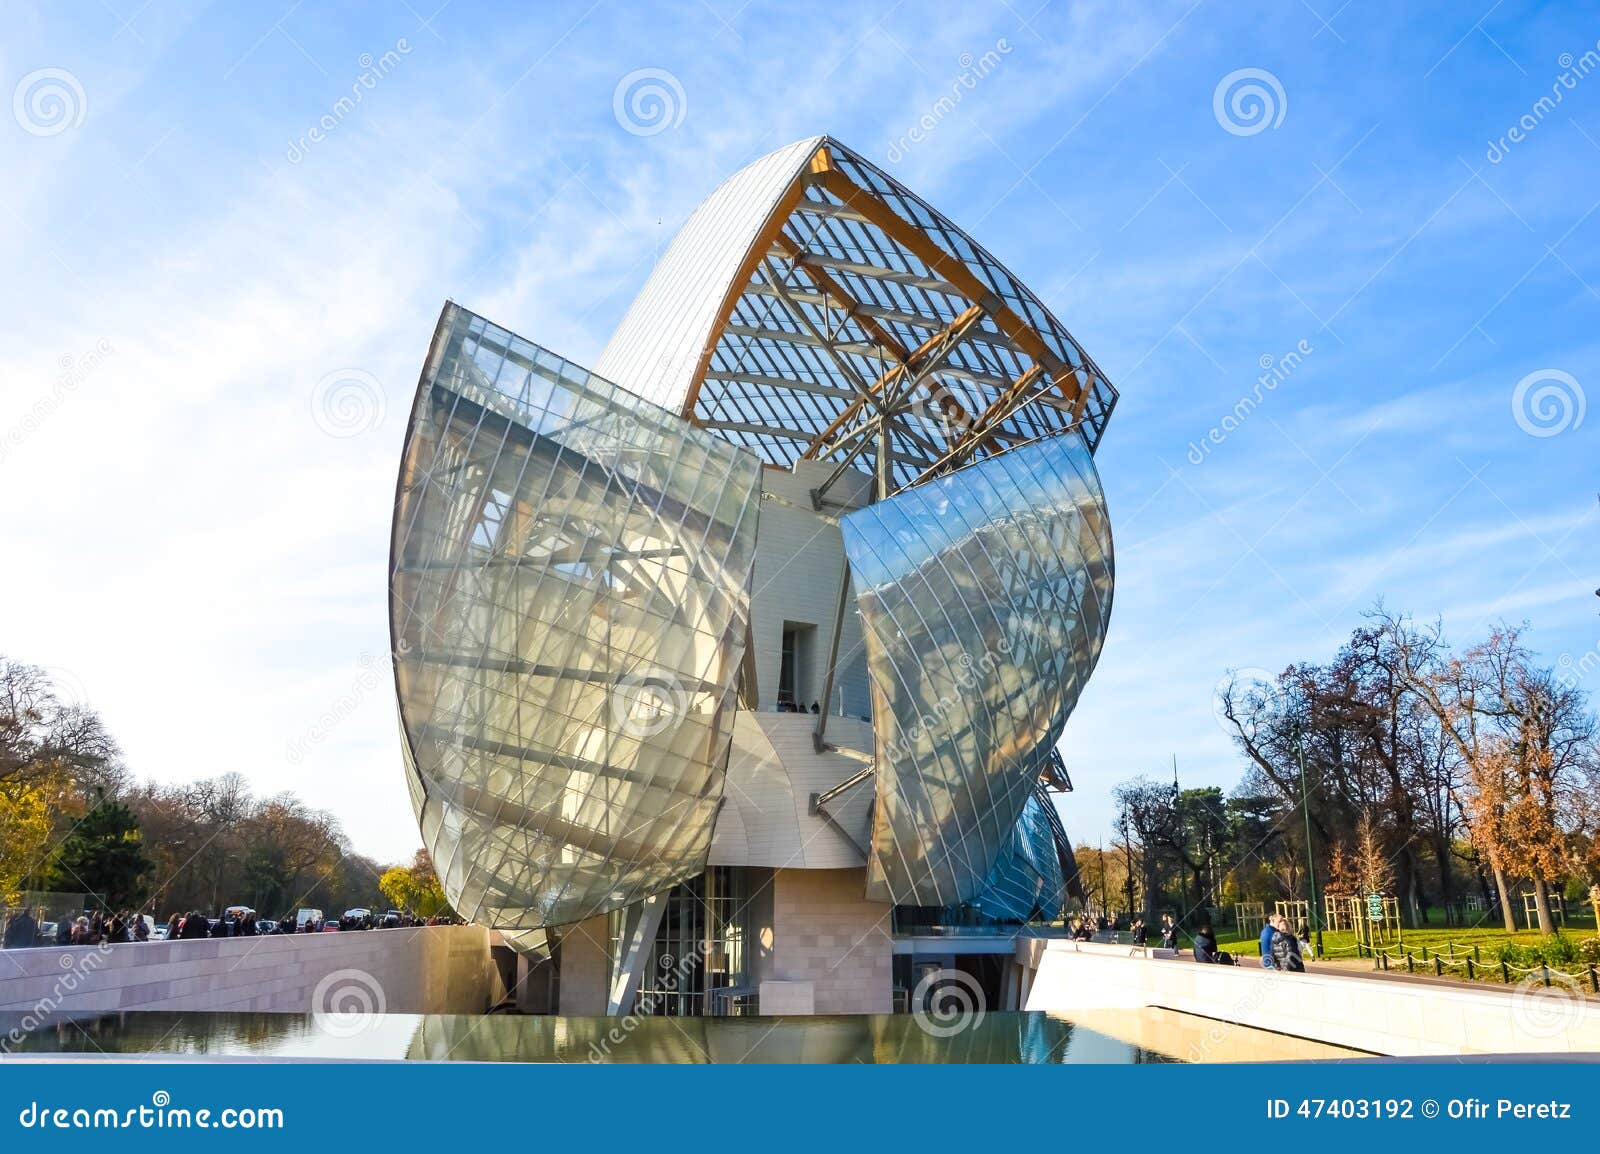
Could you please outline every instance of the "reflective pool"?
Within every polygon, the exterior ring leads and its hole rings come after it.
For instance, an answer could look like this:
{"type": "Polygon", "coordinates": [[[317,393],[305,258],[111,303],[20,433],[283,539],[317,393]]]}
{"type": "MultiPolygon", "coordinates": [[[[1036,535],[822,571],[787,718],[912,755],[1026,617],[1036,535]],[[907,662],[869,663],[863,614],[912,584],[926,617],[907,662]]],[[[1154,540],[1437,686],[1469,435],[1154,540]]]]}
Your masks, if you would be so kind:
{"type": "Polygon", "coordinates": [[[309,1015],[145,1012],[52,1018],[42,1028],[27,1030],[21,1015],[0,1013],[0,1054],[34,1057],[254,1060],[337,1060],[501,1062],[987,1064],[1130,1064],[1184,1061],[1247,1061],[1348,1056],[1354,1052],[1158,1010],[1097,1015],[1091,1023],[1037,1013],[990,1013],[960,1023],[924,1022],[910,1015],[827,1016],[807,1018],[628,1018],[414,1015],[309,1015]]]}

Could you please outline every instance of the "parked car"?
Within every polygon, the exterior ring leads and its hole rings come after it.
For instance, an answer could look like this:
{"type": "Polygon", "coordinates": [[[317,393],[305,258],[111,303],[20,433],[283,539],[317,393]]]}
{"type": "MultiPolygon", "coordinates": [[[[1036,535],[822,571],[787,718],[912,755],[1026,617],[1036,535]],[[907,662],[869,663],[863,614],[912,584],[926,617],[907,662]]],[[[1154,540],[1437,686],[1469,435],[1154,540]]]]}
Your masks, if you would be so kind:
{"type": "Polygon", "coordinates": [[[40,945],[48,945],[52,946],[56,944],[56,937],[58,930],[58,923],[54,921],[43,921],[38,924],[37,935],[36,939],[40,945]]]}
{"type": "Polygon", "coordinates": [[[168,926],[164,923],[158,923],[151,929],[150,938],[151,941],[163,941],[167,939],[168,931],[168,926]]]}
{"type": "Polygon", "coordinates": [[[278,924],[277,920],[269,919],[258,919],[257,925],[258,929],[261,934],[272,934],[276,932],[278,924]]]}
{"type": "Polygon", "coordinates": [[[372,910],[364,908],[355,908],[346,910],[341,920],[341,925],[353,929],[370,929],[373,923],[372,910]]]}
{"type": "Polygon", "coordinates": [[[323,910],[311,908],[300,908],[296,914],[296,928],[298,932],[307,932],[309,922],[313,928],[323,925],[324,919],[323,910]]]}
{"type": "Polygon", "coordinates": [[[402,915],[400,911],[391,909],[384,914],[380,924],[382,928],[396,928],[400,926],[402,922],[402,915]]]}

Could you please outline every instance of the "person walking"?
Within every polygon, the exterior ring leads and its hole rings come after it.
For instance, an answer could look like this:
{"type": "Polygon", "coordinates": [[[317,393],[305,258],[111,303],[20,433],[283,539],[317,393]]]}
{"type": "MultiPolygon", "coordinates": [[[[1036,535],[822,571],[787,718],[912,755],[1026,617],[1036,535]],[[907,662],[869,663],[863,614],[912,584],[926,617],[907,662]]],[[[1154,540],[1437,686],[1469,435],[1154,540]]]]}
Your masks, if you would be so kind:
{"type": "Polygon", "coordinates": [[[1178,931],[1174,918],[1169,914],[1164,914],[1161,923],[1161,940],[1163,948],[1176,950],[1178,945],[1177,937],[1178,931]]]}

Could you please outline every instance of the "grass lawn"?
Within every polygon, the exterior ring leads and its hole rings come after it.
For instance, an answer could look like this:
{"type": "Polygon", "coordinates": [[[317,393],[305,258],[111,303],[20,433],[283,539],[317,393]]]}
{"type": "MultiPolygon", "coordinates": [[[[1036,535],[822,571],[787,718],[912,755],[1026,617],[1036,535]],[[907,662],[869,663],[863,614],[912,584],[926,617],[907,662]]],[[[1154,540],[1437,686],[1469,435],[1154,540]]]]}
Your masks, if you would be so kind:
{"type": "MultiPolygon", "coordinates": [[[[1522,930],[1509,934],[1494,923],[1463,927],[1434,926],[1404,930],[1398,939],[1394,935],[1380,945],[1389,958],[1390,969],[1405,970],[1405,954],[1411,954],[1416,973],[1438,973],[1434,957],[1443,959],[1442,975],[1468,981],[1466,960],[1473,958],[1473,978],[1500,983],[1503,979],[1498,952],[1507,941],[1529,950],[1538,948],[1546,939],[1536,930],[1522,930]]],[[[1323,937],[1326,960],[1364,966],[1375,966],[1369,955],[1359,961],[1354,931],[1325,931],[1323,937]]],[[[1218,947],[1240,957],[1255,958],[1260,956],[1258,937],[1242,940],[1225,930],[1218,947]]],[[[1597,935],[1593,914],[1569,917],[1563,931],[1574,943],[1597,935]]],[[[1528,958],[1512,963],[1511,981],[1520,981],[1538,961],[1528,958]]],[[[1587,989],[1586,964],[1575,962],[1559,967],[1584,978],[1587,989]]]]}

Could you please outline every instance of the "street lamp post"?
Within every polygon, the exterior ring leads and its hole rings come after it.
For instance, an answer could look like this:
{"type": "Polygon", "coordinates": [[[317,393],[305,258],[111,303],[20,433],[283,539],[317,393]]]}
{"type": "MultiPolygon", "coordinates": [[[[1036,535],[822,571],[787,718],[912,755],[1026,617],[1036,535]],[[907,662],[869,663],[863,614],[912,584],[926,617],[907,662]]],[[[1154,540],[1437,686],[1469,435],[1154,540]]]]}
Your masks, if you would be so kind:
{"type": "Polygon", "coordinates": [[[1301,724],[1297,718],[1294,725],[1294,730],[1302,791],[1302,805],[1306,831],[1309,901],[1309,914],[1315,942],[1315,954],[1320,959],[1324,954],[1324,947],[1321,923],[1318,913],[1318,897],[1316,885],[1314,858],[1312,850],[1312,828],[1309,813],[1308,789],[1304,755],[1303,732],[1301,724]]]}

